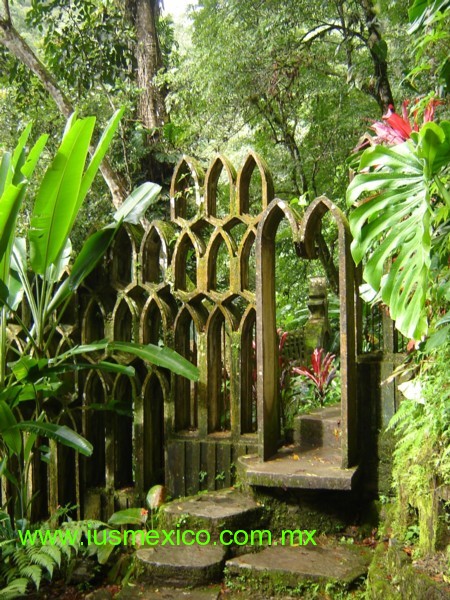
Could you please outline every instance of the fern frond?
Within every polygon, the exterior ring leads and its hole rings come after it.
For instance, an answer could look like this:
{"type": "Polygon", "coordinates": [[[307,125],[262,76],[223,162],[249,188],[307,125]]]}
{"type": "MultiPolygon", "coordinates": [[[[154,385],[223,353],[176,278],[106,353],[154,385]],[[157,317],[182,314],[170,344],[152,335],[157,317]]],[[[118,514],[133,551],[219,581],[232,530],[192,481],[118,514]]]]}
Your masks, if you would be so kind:
{"type": "Polygon", "coordinates": [[[0,600],[12,600],[19,597],[23,597],[26,593],[26,589],[29,582],[26,578],[17,578],[9,583],[8,586],[0,590],[0,600]]]}
{"type": "Polygon", "coordinates": [[[61,565],[61,550],[57,547],[53,545],[44,545],[40,548],[42,552],[49,555],[53,560],[59,568],[61,565]]]}
{"type": "Polygon", "coordinates": [[[21,570],[21,575],[32,581],[36,587],[37,590],[39,590],[40,584],[42,577],[42,570],[40,566],[36,565],[30,565],[21,570]]]}
{"type": "Polygon", "coordinates": [[[49,572],[50,578],[52,578],[55,565],[55,561],[47,553],[42,552],[40,548],[37,552],[33,553],[30,557],[31,562],[44,568],[49,572]]]}

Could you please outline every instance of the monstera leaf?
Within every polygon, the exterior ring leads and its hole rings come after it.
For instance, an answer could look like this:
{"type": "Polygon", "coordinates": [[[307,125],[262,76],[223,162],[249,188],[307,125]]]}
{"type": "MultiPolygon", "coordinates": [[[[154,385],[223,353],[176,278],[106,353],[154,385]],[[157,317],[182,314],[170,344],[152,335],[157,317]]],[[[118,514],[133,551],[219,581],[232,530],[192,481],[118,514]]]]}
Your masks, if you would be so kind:
{"type": "Polygon", "coordinates": [[[350,227],[354,239],[351,248],[355,263],[365,260],[363,277],[389,307],[391,316],[396,322],[397,329],[407,337],[419,339],[427,332],[425,304],[429,275],[433,217],[433,197],[436,193],[450,206],[449,194],[438,175],[450,164],[450,123],[444,122],[440,126],[431,122],[425,124],[418,133],[413,133],[411,139],[394,147],[378,145],[369,148],[362,154],[359,168],[360,172],[353,180],[347,189],[347,203],[357,207],[350,215],[350,227]]]}

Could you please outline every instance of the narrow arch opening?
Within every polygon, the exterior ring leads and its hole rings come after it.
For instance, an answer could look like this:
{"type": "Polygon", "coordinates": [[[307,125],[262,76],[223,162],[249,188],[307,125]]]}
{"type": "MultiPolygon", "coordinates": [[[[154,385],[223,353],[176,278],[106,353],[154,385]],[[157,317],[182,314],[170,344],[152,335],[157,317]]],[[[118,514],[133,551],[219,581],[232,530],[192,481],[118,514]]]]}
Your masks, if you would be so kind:
{"type": "Polygon", "coordinates": [[[114,391],[114,399],[116,403],[117,413],[114,413],[113,421],[114,459],[114,479],[115,487],[125,487],[133,485],[133,422],[132,413],[134,405],[134,392],[132,384],[128,376],[123,375],[119,375],[115,382],[114,391]]]}
{"type": "Polygon", "coordinates": [[[121,287],[125,287],[131,283],[132,279],[133,247],[129,236],[125,228],[123,226],[118,233],[112,247],[112,278],[114,282],[121,287]]]}
{"type": "Polygon", "coordinates": [[[153,227],[146,238],[143,250],[143,257],[142,274],[144,283],[160,284],[164,279],[164,275],[167,262],[167,256],[159,234],[157,230],[153,227]]]}
{"type": "Polygon", "coordinates": [[[87,487],[99,487],[105,485],[105,466],[106,454],[105,449],[106,439],[105,416],[104,411],[97,411],[90,409],[90,405],[95,404],[105,404],[107,401],[107,390],[106,383],[102,377],[96,372],[93,371],[89,373],[86,383],[84,397],[84,404],[86,408],[85,425],[85,436],[93,445],[93,455],[87,459],[83,458],[85,473],[85,478],[87,487]]]}
{"type": "Polygon", "coordinates": [[[231,392],[230,385],[231,363],[231,342],[229,333],[228,333],[223,313],[219,310],[217,310],[210,323],[208,330],[208,370],[209,374],[208,387],[208,433],[231,431],[231,392]]]}
{"type": "Polygon", "coordinates": [[[114,339],[117,341],[129,342],[134,341],[133,328],[133,315],[129,306],[126,300],[122,299],[115,312],[114,321],[114,339]]]}
{"type": "Polygon", "coordinates": [[[146,344],[162,345],[164,340],[164,332],[163,321],[160,309],[156,301],[153,299],[148,306],[146,311],[143,330],[143,343],[146,344]]]}
{"type": "Polygon", "coordinates": [[[185,235],[178,249],[175,266],[175,283],[176,289],[187,291],[193,291],[197,286],[197,255],[192,241],[188,235],[185,235]]]}
{"type": "Polygon", "coordinates": [[[238,177],[239,209],[241,214],[245,213],[252,216],[256,216],[267,207],[268,203],[272,200],[274,195],[273,182],[269,171],[263,160],[251,152],[247,157],[243,166],[239,173],[238,177]]]}
{"type": "Polygon", "coordinates": [[[148,380],[145,387],[144,398],[144,417],[143,421],[144,429],[144,447],[143,451],[144,469],[144,489],[147,490],[152,486],[158,484],[164,484],[164,393],[158,376],[153,373],[148,380]]]}
{"type": "Polygon", "coordinates": [[[210,273],[209,277],[210,281],[210,289],[220,292],[225,292],[229,290],[230,286],[230,257],[227,245],[223,237],[220,234],[216,239],[212,246],[209,258],[209,265],[210,273]]]}
{"type": "Polygon", "coordinates": [[[256,366],[256,313],[252,308],[246,316],[241,329],[241,355],[240,359],[241,387],[241,434],[254,433],[257,431],[257,405],[256,382],[257,367],[256,366]]]}
{"type": "Polygon", "coordinates": [[[207,214],[222,219],[229,215],[232,210],[232,205],[234,193],[235,173],[234,168],[225,157],[218,156],[211,165],[206,176],[207,214]]]}
{"type": "Polygon", "coordinates": [[[83,335],[84,343],[88,344],[105,338],[105,331],[104,312],[98,302],[94,299],[92,299],[88,306],[84,320],[83,335]]]}
{"type": "Polygon", "coordinates": [[[216,195],[216,217],[222,219],[226,217],[230,212],[230,183],[227,172],[222,168],[220,175],[217,182],[216,195]]]}
{"type": "MultiPolygon", "coordinates": [[[[180,376],[176,376],[175,413],[175,429],[178,431],[195,431],[198,427],[198,383],[189,380],[180,376]]],[[[185,358],[195,365],[198,365],[198,333],[193,319],[188,310],[184,310],[180,316],[177,323],[175,333],[175,349],[185,358]]]]}
{"type": "Polygon", "coordinates": [[[255,238],[255,234],[251,231],[246,238],[241,249],[240,259],[241,275],[241,287],[243,291],[255,292],[256,288],[256,259],[255,238]]]}
{"type": "Polygon", "coordinates": [[[179,217],[188,220],[193,219],[196,215],[198,210],[197,199],[198,192],[197,190],[198,186],[194,178],[191,170],[188,164],[183,160],[178,169],[175,175],[175,182],[172,189],[173,199],[175,207],[175,217],[179,217]]]}

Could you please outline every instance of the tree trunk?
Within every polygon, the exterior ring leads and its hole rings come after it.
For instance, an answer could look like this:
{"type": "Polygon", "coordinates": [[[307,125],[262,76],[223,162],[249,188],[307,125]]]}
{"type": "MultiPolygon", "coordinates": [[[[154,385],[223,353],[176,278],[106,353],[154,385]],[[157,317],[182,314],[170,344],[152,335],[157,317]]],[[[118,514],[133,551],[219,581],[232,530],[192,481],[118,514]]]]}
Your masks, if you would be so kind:
{"type": "Polygon", "coordinates": [[[387,51],[387,45],[385,41],[382,37],[380,26],[372,0],[359,0],[364,13],[367,28],[369,36],[367,43],[374,67],[375,76],[372,82],[367,85],[366,90],[377,102],[384,114],[390,105],[394,105],[394,102],[388,76],[387,51]]]}
{"type": "Polygon", "coordinates": [[[130,4],[134,5],[132,10],[137,40],[136,50],[137,70],[137,84],[140,90],[138,113],[139,118],[145,128],[149,129],[152,137],[159,137],[157,130],[167,122],[167,115],[165,107],[164,96],[161,90],[155,83],[155,76],[163,66],[161,52],[156,27],[157,20],[159,16],[159,0],[133,0],[130,4]]]}
{"type": "MultiPolygon", "coordinates": [[[[43,86],[55,102],[59,110],[65,117],[69,117],[75,110],[55,79],[45,66],[34,53],[32,49],[16,30],[9,19],[0,19],[0,43],[8,49],[15,57],[32,71],[38,78],[43,86]]],[[[126,186],[119,174],[114,171],[108,161],[104,158],[100,169],[105,180],[112,195],[113,204],[117,208],[121,205],[127,194],[126,186]]]]}
{"type": "Polygon", "coordinates": [[[136,81],[140,91],[137,109],[137,117],[148,132],[146,140],[147,152],[141,163],[141,168],[149,180],[162,183],[171,176],[173,165],[166,163],[159,157],[152,156],[152,152],[161,135],[161,128],[169,121],[165,105],[165,92],[155,82],[156,75],[163,67],[162,57],[157,29],[161,0],[126,0],[126,9],[136,34],[136,43],[135,54],[137,66],[136,81]]]}

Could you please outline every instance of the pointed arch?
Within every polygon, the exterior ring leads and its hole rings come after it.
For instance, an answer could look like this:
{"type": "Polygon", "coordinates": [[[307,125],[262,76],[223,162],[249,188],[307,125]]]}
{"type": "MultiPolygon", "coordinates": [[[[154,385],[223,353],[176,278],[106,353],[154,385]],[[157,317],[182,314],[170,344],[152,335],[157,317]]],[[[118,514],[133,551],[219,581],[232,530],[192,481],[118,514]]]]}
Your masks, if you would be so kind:
{"type": "MultiPolygon", "coordinates": [[[[205,318],[203,314],[190,305],[184,305],[176,318],[174,326],[175,350],[185,358],[195,365],[198,365],[198,345],[200,332],[204,330],[205,324],[205,318]]],[[[192,382],[185,378],[180,376],[175,376],[174,427],[176,431],[194,431],[198,429],[199,423],[199,387],[197,382],[192,382]]]]}
{"type": "Polygon", "coordinates": [[[267,164],[260,156],[252,151],[250,151],[238,173],[236,186],[237,190],[237,210],[238,214],[247,214],[256,215],[265,210],[274,197],[274,189],[273,180],[267,164]],[[261,183],[261,200],[259,204],[251,203],[250,194],[251,180],[256,168],[259,172],[261,183]]]}
{"type": "Polygon", "coordinates": [[[143,283],[159,284],[163,282],[165,273],[169,264],[170,258],[170,248],[169,241],[166,234],[167,230],[164,224],[154,221],[147,230],[142,241],[140,253],[140,262],[142,266],[141,276],[143,283]]]}
{"type": "Polygon", "coordinates": [[[240,400],[241,398],[240,431],[241,434],[255,433],[257,430],[257,419],[256,376],[257,369],[256,360],[256,311],[254,306],[249,305],[242,318],[240,326],[241,336],[240,361],[240,400]]]}
{"type": "Polygon", "coordinates": [[[171,307],[161,298],[156,294],[149,297],[144,306],[140,321],[140,339],[141,343],[146,344],[151,343],[157,345],[161,342],[164,342],[168,332],[172,327],[174,318],[171,307]]]}
{"type": "Polygon", "coordinates": [[[192,286],[197,287],[197,274],[199,259],[204,253],[204,245],[201,239],[189,230],[184,230],[180,236],[175,246],[172,263],[174,268],[175,288],[177,290],[189,291],[192,286]]]}
{"type": "Polygon", "coordinates": [[[254,229],[249,229],[248,231],[242,240],[239,249],[239,259],[241,279],[241,284],[240,288],[242,292],[246,291],[254,293],[256,290],[256,254],[255,256],[256,248],[256,233],[254,229]]]}
{"type": "Polygon", "coordinates": [[[107,313],[102,301],[96,297],[92,297],[89,301],[85,311],[82,323],[82,344],[88,344],[106,338],[106,329],[107,313]]]}
{"type": "Polygon", "coordinates": [[[258,430],[260,438],[260,450],[262,459],[267,460],[276,452],[280,435],[280,417],[277,348],[275,285],[275,240],[278,227],[282,219],[286,218],[291,229],[294,242],[298,239],[298,230],[296,216],[287,203],[279,199],[274,199],[263,213],[257,229],[256,244],[256,286],[257,318],[257,366],[258,378],[257,382],[258,422],[258,430]]]}
{"type": "Polygon", "coordinates": [[[136,381],[126,375],[119,374],[114,381],[113,392],[113,396],[118,412],[112,413],[112,434],[110,437],[110,442],[113,447],[113,458],[112,456],[114,484],[115,489],[119,488],[132,486],[134,482],[133,471],[133,451],[134,447],[133,438],[133,419],[132,414],[134,413],[136,392],[136,381]]]}
{"type": "Polygon", "coordinates": [[[135,260],[135,246],[132,237],[124,224],[119,230],[112,244],[110,252],[112,257],[111,266],[111,281],[114,286],[120,289],[125,287],[131,283],[134,275],[133,271],[135,260]]]}
{"type": "Polygon", "coordinates": [[[232,403],[230,382],[232,374],[231,335],[237,328],[236,320],[231,312],[221,305],[217,305],[211,313],[206,324],[207,344],[207,367],[208,371],[207,412],[208,433],[214,433],[224,431],[231,431],[236,417],[232,413],[232,403]]]}
{"type": "Polygon", "coordinates": [[[222,172],[224,172],[228,181],[229,189],[229,196],[228,209],[225,214],[233,213],[234,209],[233,205],[235,193],[236,172],[230,161],[224,156],[219,154],[215,157],[208,170],[205,177],[205,204],[206,216],[219,217],[218,202],[218,192],[219,182],[222,172]]]}
{"type": "Polygon", "coordinates": [[[140,311],[136,302],[128,295],[120,296],[119,297],[116,302],[112,317],[113,325],[113,337],[114,341],[133,342],[137,341],[139,336],[138,331],[139,317],[140,311]]]}
{"type": "Polygon", "coordinates": [[[164,408],[168,398],[169,388],[167,380],[163,374],[157,370],[152,370],[148,374],[143,384],[142,391],[142,439],[141,437],[143,463],[140,467],[142,474],[143,491],[147,492],[153,485],[165,483],[165,468],[164,451],[166,430],[164,408]]]}
{"type": "Polygon", "coordinates": [[[355,282],[355,266],[350,251],[351,235],[347,219],[340,209],[324,195],[314,200],[306,211],[301,223],[299,231],[299,255],[308,259],[317,258],[315,239],[321,228],[323,216],[329,211],[338,228],[339,262],[340,337],[341,393],[342,435],[342,467],[347,468],[357,464],[358,453],[356,366],[356,349],[357,307],[358,297],[355,282]]]}
{"type": "Polygon", "coordinates": [[[179,161],[176,166],[172,177],[170,191],[170,204],[171,220],[175,221],[178,219],[188,220],[193,218],[200,211],[202,203],[201,192],[204,180],[204,171],[196,160],[187,156],[183,156],[179,161]]]}
{"type": "Polygon", "coordinates": [[[91,457],[87,459],[83,457],[84,477],[87,488],[98,487],[104,487],[106,483],[106,415],[105,411],[98,411],[90,410],[91,404],[107,404],[109,392],[111,386],[109,378],[103,373],[93,370],[88,373],[84,387],[83,400],[84,411],[83,412],[83,435],[93,444],[93,453],[91,457]]]}
{"type": "Polygon", "coordinates": [[[227,232],[219,228],[212,236],[206,253],[207,257],[207,291],[213,290],[220,292],[224,292],[230,289],[231,281],[231,274],[233,264],[233,259],[236,255],[237,249],[234,241],[227,232]],[[218,276],[218,269],[219,265],[221,269],[221,274],[223,281],[219,283],[218,276]],[[222,264],[225,256],[226,264],[222,264]],[[225,251],[221,251],[222,247],[225,251]]]}

